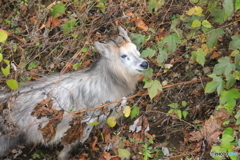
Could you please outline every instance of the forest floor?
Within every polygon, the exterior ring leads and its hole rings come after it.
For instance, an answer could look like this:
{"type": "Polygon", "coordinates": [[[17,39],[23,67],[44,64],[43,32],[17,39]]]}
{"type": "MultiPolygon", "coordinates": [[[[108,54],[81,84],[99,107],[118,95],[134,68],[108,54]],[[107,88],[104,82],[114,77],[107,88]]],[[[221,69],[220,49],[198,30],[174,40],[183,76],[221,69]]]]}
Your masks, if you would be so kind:
{"type": "MultiPolygon", "coordinates": [[[[220,43],[214,50],[209,51],[204,66],[189,60],[189,56],[192,48],[202,45],[201,38],[188,39],[188,44],[181,44],[173,54],[169,54],[163,65],[159,65],[156,56],[147,59],[153,71],[153,79],[159,80],[164,88],[151,101],[144,86],[144,82],[140,81],[137,87],[136,96],[128,100],[128,105],[140,108],[140,116],[133,118],[123,118],[119,121],[117,126],[103,133],[102,129],[95,130],[87,141],[77,147],[71,156],[71,160],[97,159],[102,160],[119,160],[119,150],[108,146],[111,141],[118,141],[118,145],[130,151],[132,159],[154,159],[177,160],[184,159],[188,160],[203,159],[209,160],[213,158],[209,154],[213,145],[218,143],[217,138],[227,126],[235,126],[235,117],[224,110],[215,113],[215,109],[219,104],[219,96],[215,93],[205,93],[205,85],[212,80],[208,75],[212,72],[219,57],[227,56],[230,54],[228,46],[232,35],[239,33],[240,25],[232,23],[240,16],[240,12],[235,12],[233,16],[226,22],[232,25],[219,25],[218,28],[222,28],[229,33],[219,39],[220,43]],[[144,128],[139,133],[129,133],[129,126],[141,116],[139,124],[144,128]],[[229,119],[231,124],[219,128],[219,124],[229,119]],[[177,110],[188,113],[186,117],[179,117],[177,110]],[[217,121],[211,121],[212,116],[216,117],[217,121]],[[149,124],[149,132],[144,130],[149,124]],[[167,65],[172,66],[168,69],[163,68],[167,65]],[[103,151],[106,146],[111,149],[103,151]],[[175,107],[173,113],[168,112],[175,107]]],[[[9,36],[6,42],[1,44],[0,52],[4,55],[4,58],[10,60],[12,66],[10,75],[6,76],[0,74],[0,89],[5,92],[11,91],[5,83],[6,79],[16,79],[20,85],[38,79],[43,75],[61,72],[63,73],[72,72],[88,67],[100,56],[93,47],[93,42],[106,40],[111,35],[117,34],[117,26],[121,26],[129,31],[130,36],[135,35],[145,35],[145,40],[139,52],[150,46],[157,46],[157,42],[168,35],[172,23],[178,16],[186,13],[194,4],[187,0],[175,0],[155,1],[154,12],[150,12],[149,5],[146,1],[126,1],[102,0],[94,2],[82,0],[61,0],[65,11],[54,18],[52,7],[56,4],[53,0],[48,1],[42,0],[37,1],[25,0],[0,0],[0,21],[2,30],[8,31],[9,36]]],[[[18,149],[13,150],[5,159],[41,159],[49,160],[56,159],[62,148],[62,145],[47,147],[36,144],[32,146],[22,146],[18,149]],[[22,153],[18,155],[20,149],[22,153]]],[[[177,26],[185,33],[190,32],[186,25],[177,26]]],[[[238,80],[234,86],[239,86],[238,80]]],[[[240,104],[237,99],[236,107],[240,104]]],[[[238,131],[236,137],[240,137],[238,131]]],[[[1,61],[1,66],[5,65],[1,61]]]]}

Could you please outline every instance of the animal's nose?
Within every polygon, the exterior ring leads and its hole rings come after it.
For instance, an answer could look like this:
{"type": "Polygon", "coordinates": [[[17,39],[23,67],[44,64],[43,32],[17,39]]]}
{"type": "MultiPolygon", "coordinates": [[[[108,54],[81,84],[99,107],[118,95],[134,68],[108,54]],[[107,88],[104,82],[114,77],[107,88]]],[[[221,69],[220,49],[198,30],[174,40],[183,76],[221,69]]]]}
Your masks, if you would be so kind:
{"type": "Polygon", "coordinates": [[[148,67],[148,62],[147,61],[143,61],[140,65],[143,69],[147,69],[148,67]]]}

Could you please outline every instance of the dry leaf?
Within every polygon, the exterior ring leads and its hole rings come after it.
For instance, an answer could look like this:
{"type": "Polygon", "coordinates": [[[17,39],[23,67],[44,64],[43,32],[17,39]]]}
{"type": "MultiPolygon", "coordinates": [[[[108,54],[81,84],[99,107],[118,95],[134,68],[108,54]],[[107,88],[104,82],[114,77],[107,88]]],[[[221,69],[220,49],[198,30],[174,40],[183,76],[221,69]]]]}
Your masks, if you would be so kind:
{"type": "Polygon", "coordinates": [[[83,115],[79,114],[79,115],[74,116],[70,122],[69,123],[71,127],[65,132],[65,136],[63,137],[62,138],[62,144],[65,145],[72,143],[83,138],[82,131],[83,133],[84,124],[81,123],[82,118],[83,120],[83,115]]]}
{"type": "Polygon", "coordinates": [[[142,17],[137,17],[137,19],[136,17],[134,21],[135,23],[135,24],[139,30],[147,31],[149,27],[145,24],[142,17]]]}
{"type": "Polygon", "coordinates": [[[217,53],[219,52],[214,51],[210,58],[211,59],[215,59],[221,56],[221,54],[217,53]]]}
{"type": "Polygon", "coordinates": [[[98,140],[98,138],[96,135],[95,137],[94,135],[93,140],[90,144],[90,149],[93,151],[97,151],[100,149],[97,147],[96,146],[98,140]]]}

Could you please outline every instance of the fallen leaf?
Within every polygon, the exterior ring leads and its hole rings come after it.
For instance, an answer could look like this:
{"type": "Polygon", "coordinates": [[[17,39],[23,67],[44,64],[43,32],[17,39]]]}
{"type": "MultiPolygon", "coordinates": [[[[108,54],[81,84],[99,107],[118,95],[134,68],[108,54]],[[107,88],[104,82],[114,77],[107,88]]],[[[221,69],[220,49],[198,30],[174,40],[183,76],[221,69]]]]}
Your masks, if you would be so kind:
{"type": "Polygon", "coordinates": [[[63,137],[62,138],[62,145],[66,145],[74,142],[83,138],[83,134],[82,134],[84,126],[84,125],[85,124],[81,123],[81,120],[83,119],[83,115],[81,114],[77,114],[79,115],[74,116],[70,122],[69,121],[70,128],[65,132],[65,136],[63,137]]]}
{"type": "Polygon", "coordinates": [[[128,16],[133,18],[136,17],[134,13],[133,13],[129,10],[125,10],[124,13],[128,16]]]}
{"type": "Polygon", "coordinates": [[[222,55],[217,52],[215,50],[212,55],[211,54],[210,59],[215,59],[221,56],[222,55]]]}
{"type": "Polygon", "coordinates": [[[93,140],[90,144],[90,149],[93,151],[98,151],[99,149],[96,145],[98,141],[98,137],[97,136],[93,136],[93,140]]]}
{"type": "Polygon", "coordinates": [[[149,27],[145,24],[142,17],[137,17],[137,19],[136,17],[134,21],[135,23],[135,24],[139,30],[147,31],[149,27]]]}
{"type": "Polygon", "coordinates": [[[111,158],[111,156],[109,152],[103,152],[103,153],[98,160],[110,160],[111,158]]]}

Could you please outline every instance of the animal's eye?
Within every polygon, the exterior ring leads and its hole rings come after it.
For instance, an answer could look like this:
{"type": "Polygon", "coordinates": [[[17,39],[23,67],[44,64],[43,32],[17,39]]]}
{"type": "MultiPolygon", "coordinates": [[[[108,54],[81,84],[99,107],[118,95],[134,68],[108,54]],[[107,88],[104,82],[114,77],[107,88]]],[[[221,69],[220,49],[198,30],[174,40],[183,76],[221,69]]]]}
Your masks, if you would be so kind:
{"type": "Polygon", "coordinates": [[[124,58],[128,56],[124,54],[120,56],[122,57],[120,58],[124,58]]]}

